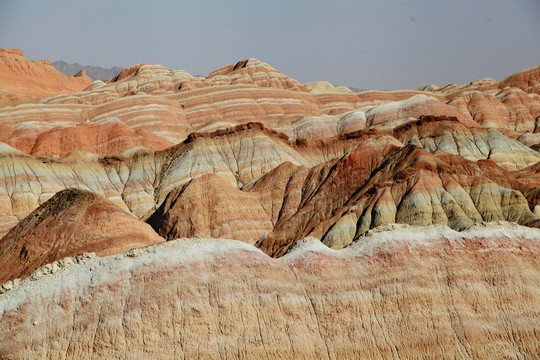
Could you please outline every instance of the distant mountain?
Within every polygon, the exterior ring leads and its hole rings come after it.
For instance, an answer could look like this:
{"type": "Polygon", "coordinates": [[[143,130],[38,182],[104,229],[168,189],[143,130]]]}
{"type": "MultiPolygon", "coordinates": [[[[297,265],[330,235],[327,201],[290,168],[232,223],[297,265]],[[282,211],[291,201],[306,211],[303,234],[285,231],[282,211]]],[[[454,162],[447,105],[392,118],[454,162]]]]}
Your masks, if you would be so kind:
{"type": "Polygon", "coordinates": [[[93,80],[106,80],[114,77],[120,73],[124,69],[119,67],[108,68],[104,68],[96,66],[84,66],[80,64],[76,63],[72,64],[67,63],[64,61],[60,60],[58,61],[52,62],[53,67],[54,67],[59,71],[67,75],[73,75],[77,74],[81,70],[85,70],[88,76],[93,80]]]}
{"type": "Polygon", "coordinates": [[[356,93],[367,91],[369,90],[365,89],[364,89],[353,87],[348,86],[349,89],[356,93]]]}

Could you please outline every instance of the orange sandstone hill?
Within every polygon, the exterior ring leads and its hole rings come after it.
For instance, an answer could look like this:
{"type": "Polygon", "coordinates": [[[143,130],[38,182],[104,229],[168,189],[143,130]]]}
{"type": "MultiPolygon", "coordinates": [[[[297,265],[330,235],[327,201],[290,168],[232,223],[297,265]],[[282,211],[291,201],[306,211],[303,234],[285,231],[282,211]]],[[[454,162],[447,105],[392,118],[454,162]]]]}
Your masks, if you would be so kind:
{"type": "Polygon", "coordinates": [[[24,56],[24,52],[18,49],[8,49],[0,48],[0,105],[30,98],[37,98],[62,93],[66,94],[82,90],[93,82],[84,72],[73,76],[67,76],[57,71],[51,64],[49,60],[42,60],[30,61],[24,56]]]}

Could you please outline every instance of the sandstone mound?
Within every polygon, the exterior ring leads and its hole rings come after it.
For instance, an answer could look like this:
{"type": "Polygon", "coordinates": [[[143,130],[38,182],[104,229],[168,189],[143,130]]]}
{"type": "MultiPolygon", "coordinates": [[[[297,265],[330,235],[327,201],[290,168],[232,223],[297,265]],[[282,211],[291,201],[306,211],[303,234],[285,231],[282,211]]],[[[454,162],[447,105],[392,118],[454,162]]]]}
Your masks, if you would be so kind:
{"type": "Polygon", "coordinates": [[[3,180],[0,184],[0,234],[2,235],[55,193],[67,187],[83,188],[106,196],[118,206],[131,212],[140,218],[149,216],[163,201],[169,192],[189,182],[192,178],[211,173],[217,174],[234,188],[240,187],[287,161],[299,164],[313,164],[340,156],[356,146],[357,140],[332,142],[327,145],[300,148],[289,142],[285,136],[255,123],[248,123],[228,130],[193,134],[188,141],[160,152],[146,151],[140,148],[117,155],[99,156],[79,151],[61,160],[51,159],[36,159],[1,142],[0,173],[3,180]]]}
{"type": "Polygon", "coordinates": [[[492,79],[481,79],[465,85],[452,84],[434,91],[438,94],[444,94],[449,104],[459,109],[462,113],[469,114],[473,120],[485,127],[494,127],[502,129],[507,129],[518,132],[515,137],[528,132],[537,132],[537,120],[540,115],[540,100],[538,96],[540,92],[540,65],[516,73],[498,82],[492,79]]]}
{"type": "Polygon", "coordinates": [[[454,116],[465,125],[471,127],[481,127],[478,124],[455,108],[426,95],[416,95],[412,97],[404,100],[379,105],[366,112],[366,122],[368,126],[377,125],[387,123],[394,123],[412,118],[417,118],[422,115],[443,116],[454,116]]]}
{"type": "MultiPolygon", "coordinates": [[[[537,183],[540,154],[514,139],[518,139],[532,146],[538,116],[537,95],[513,83],[500,88],[501,82],[485,79],[426,92],[412,91],[368,91],[356,94],[309,93],[296,82],[263,62],[250,58],[218,70],[205,78],[155,65],[139,64],[126,69],[108,82],[97,81],[83,91],[44,98],[37,103],[0,108],[0,141],[4,142],[0,159],[0,236],[57,192],[69,187],[83,188],[104,195],[116,205],[142,219],[147,219],[161,207],[170,193],[180,191],[177,202],[187,208],[201,207],[203,221],[190,226],[177,224],[194,220],[192,212],[183,216],[171,205],[162,215],[170,211],[175,223],[166,225],[166,236],[228,236],[269,244],[269,253],[279,256],[303,236],[317,236],[334,247],[344,246],[370,228],[395,221],[416,224],[443,223],[459,230],[481,220],[503,219],[533,225],[539,198],[532,194],[537,183]],[[221,209],[219,226],[210,224],[213,203],[221,209]],[[223,197],[197,179],[201,177],[232,197],[223,197]],[[202,191],[207,198],[199,204],[185,198],[202,191]],[[265,224],[258,228],[237,220],[244,217],[265,224]],[[238,211],[229,211],[228,201],[242,203],[238,211]],[[399,177],[409,177],[405,184],[399,177]]],[[[536,80],[534,68],[517,76],[522,83],[533,84],[536,80]]]]}
{"type": "MultiPolygon", "coordinates": [[[[60,94],[0,108],[0,238],[0,284],[0,312],[0,358],[198,358],[416,358],[429,355],[435,358],[528,358],[539,354],[539,285],[540,225],[540,155],[537,151],[540,120],[537,67],[525,70],[502,81],[482,79],[466,84],[410,91],[345,93],[311,90],[261,61],[249,59],[221,68],[205,78],[151,64],[132,65],[110,81],[96,81],[81,91],[60,94]]],[[[0,51],[0,58],[22,58],[9,69],[24,74],[17,86],[28,87],[29,81],[51,66],[46,61],[28,62],[18,50],[0,51]]],[[[29,96],[2,89],[0,99],[23,101],[29,96]]]]}
{"type": "Polygon", "coordinates": [[[62,157],[77,150],[100,154],[117,154],[132,148],[143,147],[154,150],[162,150],[173,144],[143,129],[134,131],[117,118],[111,118],[99,123],[89,124],[83,124],[79,126],[52,129],[43,133],[29,132],[22,136],[11,137],[7,142],[10,146],[20,149],[33,156],[51,156],[55,155],[62,157]]]}
{"type": "Polygon", "coordinates": [[[439,358],[450,357],[495,358],[501,356],[534,358],[540,351],[540,339],[536,326],[540,320],[539,303],[540,232],[505,223],[481,225],[459,234],[442,226],[422,227],[395,227],[372,233],[340,252],[329,249],[315,239],[304,239],[281,260],[271,259],[253,247],[236,241],[213,239],[183,239],[104,258],[83,258],[67,259],[36,271],[34,278],[3,285],[0,297],[0,357],[31,358],[114,358],[144,356],[164,358],[317,358],[322,359],[421,358],[427,354],[439,358]]]}
{"type": "Polygon", "coordinates": [[[3,270],[0,274],[0,282],[4,282],[10,279],[27,276],[38,267],[53,262],[62,258],[88,252],[94,252],[100,256],[105,256],[124,252],[133,248],[151,245],[164,241],[150,227],[119,208],[103,197],[87,191],[76,189],[68,189],[58,193],[29,215],[0,240],[0,266],[3,270]]]}
{"type": "Polygon", "coordinates": [[[309,91],[306,87],[297,81],[288,77],[275,69],[268,64],[256,59],[252,58],[240,61],[234,65],[229,65],[215,71],[208,75],[207,79],[211,80],[214,84],[219,85],[246,84],[254,84],[261,87],[271,87],[305,92],[309,91]]]}
{"type": "Polygon", "coordinates": [[[518,88],[503,88],[502,90],[492,93],[481,92],[477,90],[464,92],[454,97],[448,104],[456,107],[466,114],[470,114],[473,119],[484,127],[492,127],[502,129],[507,129],[518,132],[518,134],[526,132],[535,132],[537,127],[537,119],[540,115],[540,102],[536,94],[528,94],[518,88]]]}
{"type": "Polygon", "coordinates": [[[355,92],[345,86],[335,86],[327,81],[317,81],[315,82],[306,83],[305,85],[308,89],[310,93],[340,93],[351,94],[355,92]]]}
{"type": "Polygon", "coordinates": [[[147,221],[161,236],[168,240],[187,237],[208,237],[236,239],[253,244],[261,237],[272,229],[272,224],[267,213],[263,209],[256,194],[243,192],[233,187],[221,178],[213,174],[207,174],[192,180],[187,184],[170,192],[161,206],[147,221]]]}
{"type": "Polygon", "coordinates": [[[540,94],[540,65],[521,71],[510,76],[503,80],[498,83],[498,87],[501,89],[508,87],[518,88],[529,94],[540,94]]]}
{"type": "MultiPolygon", "coordinates": [[[[192,76],[184,71],[167,69],[159,65],[139,64],[125,69],[116,77],[108,81],[94,81],[86,90],[42,98],[38,103],[0,108],[0,125],[4,130],[0,135],[0,140],[31,154],[33,145],[42,134],[50,131],[61,132],[65,129],[81,125],[94,125],[111,118],[118,118],[134,132],[143,130],[163,139],[154,139],[151,144],[141,144],[141,140],[135,135],[124,132],[125,140],[115,139],[120,144],[149,147],[153,150],[161,150],[163,143],[180,143],[192,132],[216,130],[254,121],[261,122],[266,126],[287,133],[291,138],[312,140],[327,139],[345,132],[362,129],[365,125],[363,120],[353,121],[353,116],[343,123],[326,125],[328,117],[336,118],[339,123],[349,113],[363,114],[363,109],[409,98],[422,93],[415,91],[344,93],[310,93],[305,86],[281,73],[267,64],[255,59],[248,59],[215,71],[205,78],[192,76]],[[312,123],[314,130],[307,130],[312,123]]],[[[103,153],[125,150],[124,146],[108,146],[110,139],[105,136],[88,136],[87,141],[81,143],[74,141],[70,147],[103,153]]],[[[66,153],[60,146],[43,144],[40,155],[61,156],[66,153]]],[[[15,94],[1,93],[7,99],[20,100],[15,94]]],[[[443,96],[431,92],[431,99],[444,100],[443,96]]]]}
{"type": "Polygon", "coordinates": [[[38,160],[7,146],[0,167],[5,175],[5,195],[0,194],[3,230],[8,230],[53,194],[69,186],[77,186],[103,194],[117,205],[145,220],[162,205],[169,194],[171,203],[157,212],[164,217],[171,211],[171,219],[163,222],[162,234],[170,239],[180,236],[214,236],[239,237],[249,243],[267,236],[259,245],[274,255],[282,254],[297,240],[305,236],[316,236],[335,247],[344,246],[370,228],[393,222],[420,224],[442,223],[457,229],[469,226],[478,221],[509,220],[524,224],[533,224],[538,198],[527,195],[537,181],[537,168],[532,165],[519,172],[506,172],[505,167],[528,165],[520,158],[525,154],[534,155],[520,150],[523,145],[500,134],[485,136],[493,130],[469,129],[451,118],[424,118],[395,129],[395,133],[407,146],[394,137],[372,129],[356,131],[325,141],[289,141],[284,134],[265,128],[261,123],[249,123],[225,130],[192,134],[183,143],[159,152],[140,150],[116,156],[100,156],[77,152],[61,160],[38,160]],[[198,211],[176,211],[172,199],[180,206],[198,211]],[[261,222],[259,227],[238,220],[243,218],[261,222]],[[511,145],[508,151],[500,145],[500,139],[511,145]],[[229,202],[243,204],[229,211],[229,202]],[[206,186],[204,180],[216,186],[206,186]]]}

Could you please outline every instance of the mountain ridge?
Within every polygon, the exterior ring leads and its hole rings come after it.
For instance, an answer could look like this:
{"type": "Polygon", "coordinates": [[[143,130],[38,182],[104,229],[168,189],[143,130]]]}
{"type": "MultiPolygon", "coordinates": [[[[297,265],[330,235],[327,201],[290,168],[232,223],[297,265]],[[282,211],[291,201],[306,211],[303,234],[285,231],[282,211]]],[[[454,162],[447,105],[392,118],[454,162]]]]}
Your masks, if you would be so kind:
{"type": "Polygon", "coordinates": [[[93,80],[107,80],[113,78],[119,74],[124,68],[118,67],[106,68],[98,66],[84,65],[77,63],[70,64],[62,60],[58,60],[50,63],[59,71],[67,75],[74,76],[82,70],[85,70],[87,75],[93,80]]]}

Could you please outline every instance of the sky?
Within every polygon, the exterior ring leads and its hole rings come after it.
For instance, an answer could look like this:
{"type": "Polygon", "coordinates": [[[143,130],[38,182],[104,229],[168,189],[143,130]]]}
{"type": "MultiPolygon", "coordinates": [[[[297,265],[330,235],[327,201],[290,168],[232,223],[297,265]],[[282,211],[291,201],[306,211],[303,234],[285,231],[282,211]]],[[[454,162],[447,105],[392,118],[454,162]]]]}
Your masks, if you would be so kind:
{"type": "Polygon", "coordinates": [[[466,83],[484,77],[500,80],[520,70],[540,64],[540,0],[377,0],[373,1],[261,0],[122,1],[106,0],[79,1],[75,0],[0,0],[0,47],[22,49],[29,59],[63,60],[67,62],[106,67],[125,67],[139,63],[159,64],[173,70],[185,70],[194,75],[206,75],[214,70],[247,58],[256,58],[303,83],[322,80],[363,89],[414,89],[427,84],[442,86],[452,83],[466,83]]]}

